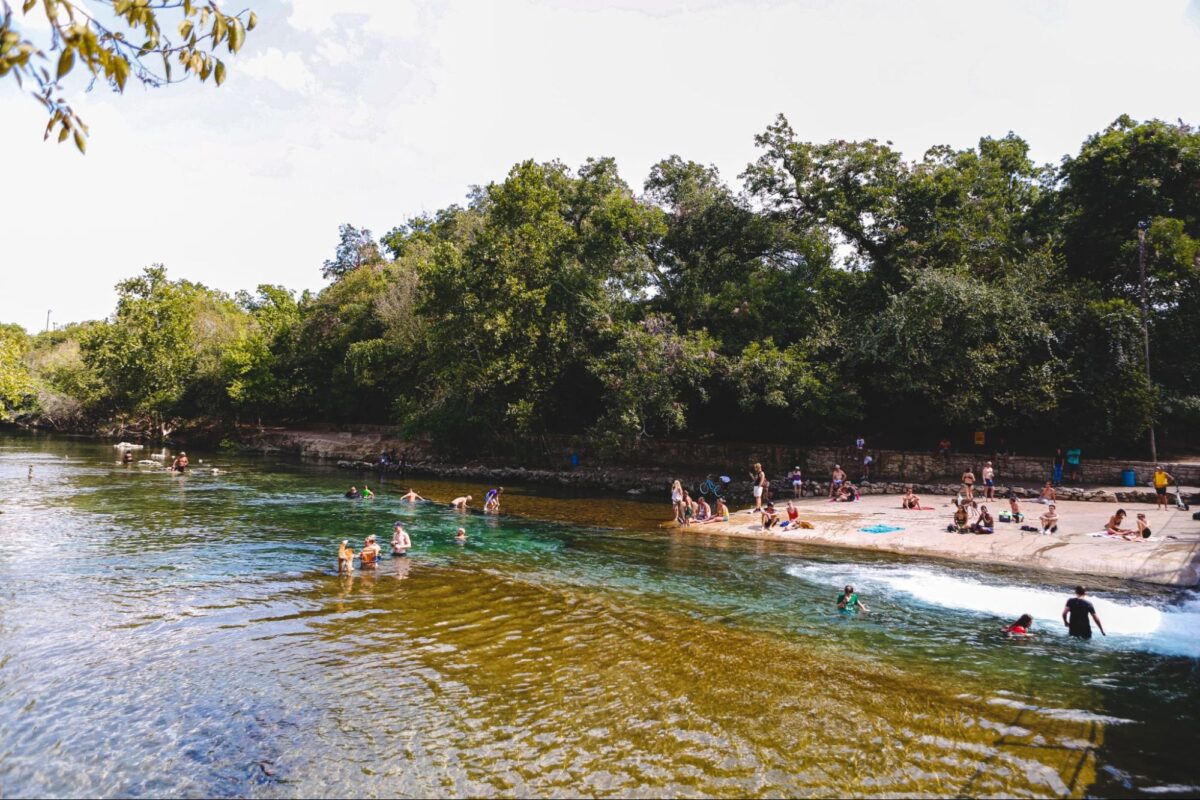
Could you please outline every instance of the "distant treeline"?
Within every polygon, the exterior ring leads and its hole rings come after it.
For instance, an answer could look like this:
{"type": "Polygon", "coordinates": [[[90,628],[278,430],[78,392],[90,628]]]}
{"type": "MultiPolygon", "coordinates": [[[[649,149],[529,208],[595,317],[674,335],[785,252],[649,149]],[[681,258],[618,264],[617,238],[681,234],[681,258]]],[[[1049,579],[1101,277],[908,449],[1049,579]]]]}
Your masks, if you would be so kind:
{"type": "Polygon", "coordinates": [[[11,325],[0,336],[0,412],[65,426],[113,418],[396,423],[452,448],[489,448],[542,433],[581,434],[614,448],[665,436],[815,442],[860,431],[896,445],[931,443],[943,433],[985,429],[1027,449],[1069,443],[1115,452],[1141,448],[1152,421],[1169,449],[1200,437],[1200,134],[1187,124],[1119,119],[1057,165],[1035,165],[1020,137],[984,138],[972,149],[933,148],[915,162],[880,141],[802,143],[782,116],[756,139],[761,152],[733,188],[711,167],[673,156],[655,165],[640,193],[623,182],[612,159],[594,159],[574,171],[559,163],[520,162],[502,182],[472,189],[467,203],[407,221],[381,237],[345,224],[336,255],[323,265],[330,284],[316,295],[268,285],[232,296],[168,276],[158,265],[119,285],[118,306],[110,318],[31,336],[11,325]],[[1144,223],[1153,385],[1145,380],[1139,272],[1139,223],[1144,223]]]}

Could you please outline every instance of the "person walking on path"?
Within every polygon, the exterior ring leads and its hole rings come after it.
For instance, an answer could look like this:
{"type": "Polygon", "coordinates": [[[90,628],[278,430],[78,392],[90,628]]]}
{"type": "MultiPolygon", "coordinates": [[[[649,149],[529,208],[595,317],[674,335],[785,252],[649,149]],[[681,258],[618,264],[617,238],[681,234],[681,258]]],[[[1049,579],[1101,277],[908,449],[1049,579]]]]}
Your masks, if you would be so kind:
{"type": "Polygon", "coordinates": [[[1062,613],[1062,619],[1068,630],[1070,636],[1087,640],[1092,638],[1091,622],[1093,619],[1102,635],[1106,635],[1100,619],[1096,613],[1093,604],[1085,598],[1086,590],[1083,585],[1075,587],[1075,596],[1067,600],[1062,613]]]}
{"type": "Polygon", "coordinates": [[[1173,476],[1165,471],[1162,465],[1157,465],[1156,469],[1153,476],[1153,483],[1156,494],[1156,500],[1157,508],[1163,510],[1167,510],[1167,490],[1169,483],[1175,481],[1178,490],[1178,485],[1173,476]]]}
{"type": "Polygon", "coordinates": [[[982,478],[984,482],[985,490],[985,500],[994,500],[995,472],[991,461],[987,461],[982,471],[982,478]]]}
{"type": "Polygon", "coordinates": [[[1054,456],[1053,461],[1052,483],[1056,487],[1061,486],[1063,478],[1063,474],[1065,463],[1065,457],[1062,449],[1058,448],[1054,456]]]}

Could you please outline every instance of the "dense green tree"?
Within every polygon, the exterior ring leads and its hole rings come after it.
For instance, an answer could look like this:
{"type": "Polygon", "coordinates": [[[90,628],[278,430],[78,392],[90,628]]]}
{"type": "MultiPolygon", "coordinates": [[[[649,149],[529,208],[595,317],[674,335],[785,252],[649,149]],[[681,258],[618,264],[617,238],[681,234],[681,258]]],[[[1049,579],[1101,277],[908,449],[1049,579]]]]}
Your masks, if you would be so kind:
{"type": "Polygon", "coordinates": [[[382,257],[379,246],[375,241],[370,230],[357,228],[349,224],[344,224],[339,227],[339,243],[334,258],[326,260],[322,268],[322,276],[328,279],[341,278],[353,270],[369,265],[376,266],[381,263],[382,257]]]}
{"type": "Polygon", "coordinates": [[[25,357],[30,345],[28,336],[22,327],[11,324],[0,324],[0,422],[12,419],[14,413],[24,405],[33,387],[33,381],[25,361],[25,357]]]}
{"type": "Polygon", "coordinates": [[[43,419],[70,420],[92,415],[223,416],[283,421],[398,422],[462,453],[486,448],[522,451],[544,433],[578,434],[616,448],[671,435],[810,442],[861,431],[878,443],[911,444],[948,432],[989,429],[1023,450],[1072,443],[1108,452],[1141,451],[1152,423],[1169,450],[1196,440],[1200,417],[1200,232],[1197,228],[1197,136],[1188,125],[1119,120],[1057,169],[1032,163],[1026,143],[1012,133],[963,149],[933,147],[918,160],[906,161],[887,142],[801,142],[782,117],[758,138],[763,154],[745,173],[745,192],[727,186],[715,169],[672,156],[652,167],[640,198],[622,181],[611,158],[588,161],[575,172],[558,163],[521,162],[499,183],[472,189],[467,202],[406,221],[376,242],[369,231],[342,225],[338,250],[323,271],[331,283],[314,296],[267,285],[233,299],[154,269],[121,285],[117,311],[109,321],[35,337],[5,336],[0,377],[6,411],[37,409],[43,419]],[[1152,383],[1147,384],[1137,266],[1137,221],[1144,220],[1152,383]]]}
{"type": "Polygon", "coordinates": [[[575,176],[562,164],[525,162],[514,167],[504,182],[489,186],[476,203],[484,219],[465,248],[442,242],[420,272],[420,309],[432,330],[420,398],[402,411],[411,423],[442,430],[472,431],[496,439],[514,431],[525,434],[552,426],[556,410],[571,403],[581,388],[571,382],[583,373],[589,340],[631,311],[630,304],[648,285],[650,265],[644,244],[661,229],[660,216],[638,203],[619,177],[611,160],[588,161],[575,176]]]}
{"type": "Polygon", "coordinates": [[[600,354],[589,361],[589,369],[601,383],[605,411],[592,430],[600,440],[614,447],[635,443],[647,436],[665,436],[685,430],[688,423],[688,402],[691,397],[702,401],[706,398],[705,383],[717,367],[718,357],[715,351],[715,341],[703,333],[693,332],[682,336],[665,317],[652,316],[638,322],[622,322],[607,333],[614,341],[600,354]]]}

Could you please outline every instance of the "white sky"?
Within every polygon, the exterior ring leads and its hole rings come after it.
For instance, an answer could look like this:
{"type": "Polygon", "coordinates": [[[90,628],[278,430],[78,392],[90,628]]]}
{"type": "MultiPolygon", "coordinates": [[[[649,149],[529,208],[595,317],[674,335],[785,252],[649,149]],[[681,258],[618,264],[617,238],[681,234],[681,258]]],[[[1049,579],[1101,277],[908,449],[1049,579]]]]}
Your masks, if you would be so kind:
{"type": "Polygon", "coordinates": [[[151,91],[132,86],[123,98],[101,89],[74,98],[92,133],[87,155],[41,140],[42,108],[9,79],[0,80],[0,319],[40,331],[49,308],[56,323],[103,317],[114,307],[113,284],[158,261],[171,273],[229,291],[267,283],[319,289],[321,262],[333,254],[340,222],[370,227],[378,236],[414,215],[463,200],[469,186],[498,180],[521,158],[560,159],[575,167],[589,156],[614,155],[628,183],[639,190],[651,164],[672,154],[717,165],[730,183],[756,155],[752,139],[781,111],[806,140],[888,138],[913,159],[934,143],[965,147],[1012,130],[1029,141],[1037,161],[1056,161],[1121,114],[1200,123],[1200,0],[1076,0],[925,0],[518,0],[447,2],[395,0],[226,0],[227,10],[249,3],[261,20],[220,89],[195,84],[151,91]]]}

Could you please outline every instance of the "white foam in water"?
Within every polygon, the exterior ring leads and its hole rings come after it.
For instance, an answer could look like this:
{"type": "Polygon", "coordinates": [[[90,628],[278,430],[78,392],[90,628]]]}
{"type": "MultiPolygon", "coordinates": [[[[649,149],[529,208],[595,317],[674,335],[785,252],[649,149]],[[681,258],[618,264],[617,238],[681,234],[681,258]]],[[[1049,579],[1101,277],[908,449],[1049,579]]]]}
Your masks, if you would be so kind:
{"type": "MultiPolygon", "coordinates": [[[[1064,580],[1064,590],[1054,591],[1026,586],[990,584],[929,569],[876,567],[846,564],[788,566],[786,571],[795,577],[829,583],[853,582],[861,589],[886,588],[906,594],[925,604],[986,614],[1010,621],[1023,613],[1031,614],[1042,629],[1065,633],[1060,616],[1069,595],[1071,580],[1064,580]]],[[[1200,598],[1194,597],[1180,606],[1161,609],[1146,605],[1132,605],[1088,595],[1109,636],[1121,640],[1113,643],[1165,654],[1200,658],[1200,598]]]]}

